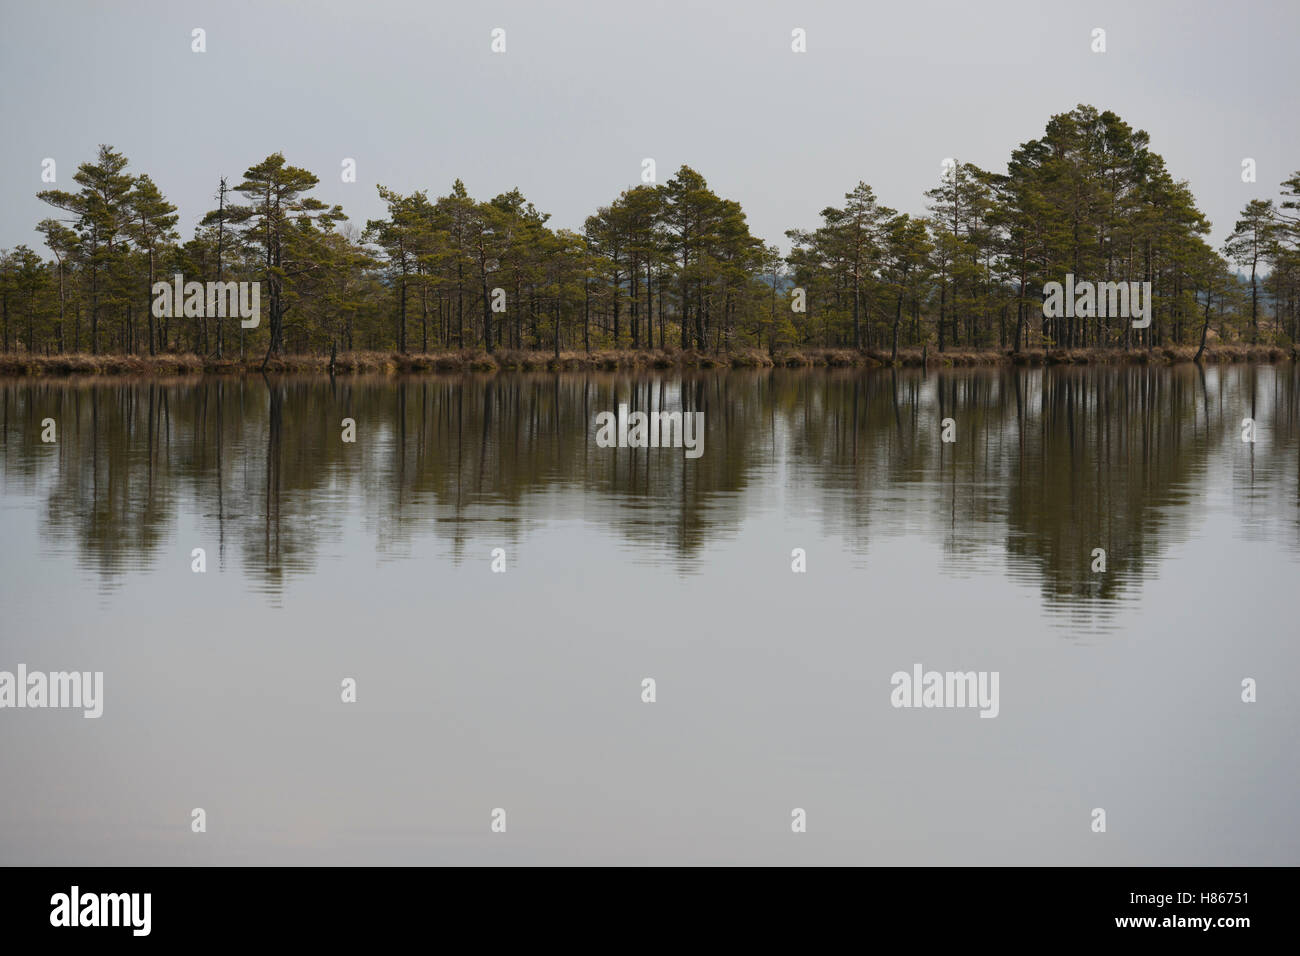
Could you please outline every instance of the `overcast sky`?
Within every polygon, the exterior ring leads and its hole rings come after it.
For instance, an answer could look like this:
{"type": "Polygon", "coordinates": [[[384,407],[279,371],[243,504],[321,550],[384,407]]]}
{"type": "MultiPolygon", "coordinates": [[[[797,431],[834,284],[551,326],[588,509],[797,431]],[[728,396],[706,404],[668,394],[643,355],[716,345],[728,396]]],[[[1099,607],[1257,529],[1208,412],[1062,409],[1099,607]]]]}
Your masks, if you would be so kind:
{"type": "Polygon", "coordinates": [[[276,150],[320,176],[319,198],[340,203],[358,226],[383,212],[374,185],[444,194],[458,176],[477,199],[517,186],[560,227],[579,228],[587,214],[639,180],[643,157],[655,158],[660,183],[684,162],[699,170],[718,193],[742,203],[754,233],[785,248],[784,230],[815,225],[819,211],[864,179],[887,206],[919,214],[947,156],[1002,172],[1012,147],[1041,134],[1048,117],[1084,102],[1115,111],[1135,128],[1146,129],[1176,178],[1188,180],[1220,243],[1248,198],[1276,196],[1278,183],[1300,167],[1299,3],[1294,0],[1085,3],[999,2],[660,2],[333,0],[322,2],[163,2],[159,0],[4,0],[0,12],[0,248],[24,242],[45,251],[33,226],[51,210],[36,199],[44,157],[56,159],[59,188],[71,188],[76,166],[106,142],[127,154],[134,172],[148,172],[180,210],[182,235],[188,237],[224,173],[235,183],[246,168],[276,150]],[[1258,183],[1241,182],[1242,158],[1256,159],[1258,183]],[[807,53],[791,52],[791,30],[807,30],[807,53]],[[1094,27],[1107,30],[1107,52],[1089,50],[1094,27]],[[206,53],[191,53],[191,30],[206,30],[206,53]],[[491,53],[491,30],[506,30],[506,53],[491,53]],[[344,157],[356,159],[357,182],[339,179],[344,157]]]}

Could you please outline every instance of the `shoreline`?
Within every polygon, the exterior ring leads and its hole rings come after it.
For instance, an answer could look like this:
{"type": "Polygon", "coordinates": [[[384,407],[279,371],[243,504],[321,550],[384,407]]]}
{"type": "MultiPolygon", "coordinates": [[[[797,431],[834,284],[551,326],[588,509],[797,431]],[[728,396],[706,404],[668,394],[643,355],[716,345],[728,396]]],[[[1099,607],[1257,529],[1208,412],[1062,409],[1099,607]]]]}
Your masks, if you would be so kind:
{"type": "MultiPolygon", "coordinates": [[[[538,372],[557,371],[640,371],[787,368],[956,368],[1067,365],[1174,365],[1194,362],[1196,349],[1186,345],[1149,349],[1028,349],[1016,353],[1002,349],[933,351],[911,348],[899,351],[894,363],[888,351],[821,348],[783,351],[772,355],[755,348],[724,353],[672,350],[610,350],[554,353],[547,351],[499,350],[491,354],[478,350],[408,353],[370,351],[341,353],[333,357],[315,354],[281,356],[266,361],[265,373],[365,374],[538,372]]],[[[262,359],[219,359],[189,354],[155,355],[32,355],[0,353],[0,378],[70,378],[104,376],[178,377],[202,374],[239,376],[262,373],[262,359]]],[[[1206,349],[1200,360],[1205,364],[1272,363],[1300,360],[1300,348],[1258,345],[1222,345],[1206,349]]]]}

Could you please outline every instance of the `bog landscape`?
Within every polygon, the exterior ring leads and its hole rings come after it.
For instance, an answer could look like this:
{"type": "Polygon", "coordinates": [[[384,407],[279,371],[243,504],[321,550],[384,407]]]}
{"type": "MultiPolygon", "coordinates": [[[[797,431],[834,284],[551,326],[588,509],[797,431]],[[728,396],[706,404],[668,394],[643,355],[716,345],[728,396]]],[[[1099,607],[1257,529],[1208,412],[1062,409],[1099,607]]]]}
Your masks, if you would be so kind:
{"type": "Polygon", "coordinates": [[[1110,112],[1083,105],[1050,119],[1042,136],[1012,149],[1004,171],[990,172],[952,158],[941,163],[925,217],[897,213],[864,181],[821,210],[818,228],[788,231],[789,254],[751,234],[741,202],[718,196],[689,165],[657,185],[654,160],[642,163],[642,182],[593,212],[580,232],[548,228],[548,217],[516,189],[476,201],[458,179],[444,196],[379,188],[389,216],[359,224],[311,195],[319,177],[276,153],[249,167],[239,180],[214,182],[216,205],[182,242],[175,208],[148,172],[131,171],[127,157],[107,145],[76,170],[77,189],[41,191],[53,214],[39,223],[46,254],[21,245],[0,259],[3,349],[0,372],[23,374],[118,371],[375,370],[866,365],[1278,359],[1295,356],[1300,319],[1300,171],[1278,186],[1278,195],[1249,200],[1220,250],[1206,243],[1210,224],[1144,133],[1110,112]]]}
{"type": "MultiPolygon", "coordinates": [[[[0,864],[40,866],[653,865],[1123,866],[1073,899],[1054,879],[986,880],[978,919],[1000,933],[1026,927],[1032,884],[1058,935],[1175,893],[1242,894],[1248,887],[1145,869],[1300,863],[1296,594],[1300,571],[1300,137],[1294,122],[1295,5],[1174,3],[786,4],[449,3],[58,1],[0,10],[0,88],[22,92],[0,145],[0,864]]],[[[162,937],[182,895],[217,909],[237,882],[295,933],[313,877],[221,873],[199,894],[184,873],[121,881],[68,875],[39,900],[52,927],[98,926],[104,913],[162,937]]],[[[965,926],[956,893],[926,890],[907,900],[965,926]]],[[[370,891],[403,898],[400,872],[360,874],[370,891]]],[[[350,875],[330,869],[328,895],[357,900],[350,875]]],[[[220,918],[242,928],[262,925],[238,900],[220,918]]],[[[1196,920],[1253,914],[1204,906],[1196,920]]],[[[358,904],[352,923],[388,925],[358,904]]]]}

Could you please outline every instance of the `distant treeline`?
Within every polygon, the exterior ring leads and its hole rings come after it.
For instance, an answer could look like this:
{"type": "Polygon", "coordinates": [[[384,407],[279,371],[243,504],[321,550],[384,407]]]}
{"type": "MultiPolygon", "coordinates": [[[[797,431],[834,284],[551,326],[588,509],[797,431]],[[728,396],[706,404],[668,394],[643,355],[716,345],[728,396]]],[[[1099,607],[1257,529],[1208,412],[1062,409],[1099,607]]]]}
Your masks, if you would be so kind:
{"type": "Polygon", "coordinates": [[[1204,241],[1210,227],[1185,182],[1174,180],[1147,137],[1112,113],[1084,106],[1051,118],[1042,137],[1015,148],[1003,174],[955,160],[945,163],[938,186],[927,192],[929,216],[913,217],[884,206],[865,182],[822,211],[820,227],[786,232],[793,246],[788,257],[751,234],[739,202],[717,196],[698,172],[683,165],[667,183],[633,187],[588,217],[581,232],[557,229],[517,189],[477,202],[457,179],[446,197],[378,188],[389,215],[361,226],[310,195],[319,178],[275,153],[248,169],[239,183],[217,182],[214,206],[182,243],[175,208],[148,175],[129,173],[127,158],[107,145],[77,170],[77,191],[53,189],[37,194],[57,212],[38,224],[50,259],[24,245],[0,253],[0,318],[4,352],[150,355],[180,353],[231,358],[360,351],[683,349],[717,354],[757,348],[771,355],[819,347],[897,353],[898,348],[1027,350],[1198,347],[1207,339],[1263,346],[1294,345],[1300,332],[1300,171],[1281,184],[1281,198],[1250,200],[1220,251],[1204,241]],[[1043,286],[1070,275],[1094,282],[1150,282],[1153,296],[1150,328],[1138,330],[1116,316],[1043,318],[1043,286]],[[245,331],[236,317],[155,317],[153,285],[179,273],[189,282],[261,282],[261,323],[245,331]]]}

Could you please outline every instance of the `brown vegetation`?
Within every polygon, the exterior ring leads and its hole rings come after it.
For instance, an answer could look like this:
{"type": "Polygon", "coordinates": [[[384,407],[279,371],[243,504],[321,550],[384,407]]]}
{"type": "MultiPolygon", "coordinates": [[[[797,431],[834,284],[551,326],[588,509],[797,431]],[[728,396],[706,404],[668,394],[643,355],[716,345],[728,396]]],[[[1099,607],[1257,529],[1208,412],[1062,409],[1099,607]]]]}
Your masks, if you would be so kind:
{"type": "MultiPolygon", "coordinates": [[[[890,367],[889,353],[846,349],[811,348],[781,351],[772,356],[763,350],[745,349],[723,354],[684,350],[606,350],[593,352],[500,350],[491,355],[472,350],[406,354],[376,351],[341,352],[332,360],[335,374],[451,372],[546,371],[661,369],[890,367]]],[[[258,372],[262,363],[257,357],[243,362],[184,354],[159,356],[2,354],[0,358],[0,376],[148,375],[243,374],[258,372]]],[[[1193,361],[1197,350],[1186,345],[1145,350],[1088,349],[1003,351],[999,350],[938,351],[900,348],[896,365],[903,367],[965,367],[1017,365],[1172,364],[1193,361]]],[[[1300,357],[1295,348],[1220,344],[1205,351],[1202,361],[1212,363],[1294,361],[1300,357]]],[[[267,372],[330,373],[331,357],[311,354],[272,358],[267,364],[267,372]]]]}

